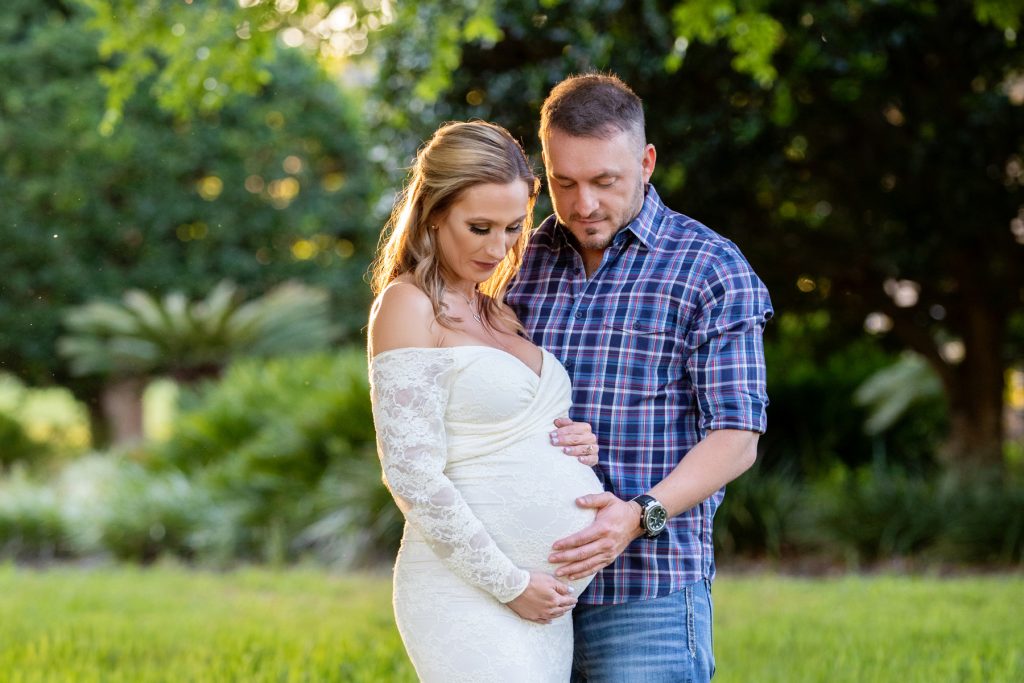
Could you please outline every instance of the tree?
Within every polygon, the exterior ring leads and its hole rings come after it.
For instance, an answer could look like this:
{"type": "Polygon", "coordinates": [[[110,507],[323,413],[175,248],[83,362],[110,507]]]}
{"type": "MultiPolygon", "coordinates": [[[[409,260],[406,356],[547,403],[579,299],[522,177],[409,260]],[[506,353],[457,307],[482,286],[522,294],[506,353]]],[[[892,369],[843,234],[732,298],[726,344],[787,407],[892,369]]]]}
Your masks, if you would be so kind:
{"type": "MultiPolygon", "coordinates": [[[[951,432],[943,461],[961,471],[1001,462],[1003,373],[1023,356],[1019,330],[1024,312],[1024,54],[1017,37],[1024,5],[1020,0],[962,0],[950,3],[768,0],[763,2],[718,0],[622,2],[611,0],[470,3],[469,1],[398,3],[379,34],[369,36],[378,82],[369,120],[386,126],[379,138],[398,154],[407,155],[442,119],[482,117],[506,124],[534,150],[538,108],[548,88],[568,73],[592,69],[614,69],[647,102],[649,135],[661,152],[654,181],[667,202],[737,240],[769,286],[780,311],[827,309],[839,338],[859,334],[866,320],[879,332],[926,358],[941,378],[951,411],[951,432]]],[[[245,3],[253,10],[269,11],[270,3],[245,3]]]]}
{"type": "Polygon", "coordinates": [[[332,342],[336,332],[329,323],[327,293],[292,282],[277,286],[262,297],[243,303],[235,285],[221,281],[205,299],[191,303],[178,291],[158,299],[141,290],[129,290],[121,303],[94,301],[67,310],[64,321],[69,333],[58,340],[58,352],[68,359],[73,376],[101,376],[103,384],[99,401],[114,445],[121,445],[140,440],[144,436],[142,402],[145,386],[158,375],[168,375],[181,384],[191,384],[208,377],[218,377],[231,360],[244,356],[278,356],[322,350],[332,342]]]}
{"type": "MultiPolygon", "coordinates": [[[[1023,357],[1007,332],[1007,322],[1024,311],[1024,54],[1016,43],[1021,3],[945,3],[769,2],[759,6],[775,23],[738,19],[741,11],[726,3],[591,3],[583,13],[578,3],[545,2],[542,9],[522,10],[510,3],[495,12],[502,40],[468,42],[446,92],[431,105],[410,109],[427,112],[420,135],[438,120],[479,116],[508,124],[536,150],[534,129],[545,90],[568,72],[610,68],[634,86],[650,113],[647,131],[661,153],[654,180],[667,203],[714,226],[739,243],[769,286],[780,311],[827,309],[839,331],[855,336],[867,319],[927,359],[942,380],[951,409],[951,435],[941,457],[960,470],[1001,463],[1003,377],[1006,368],[1023,357]],[[773,26],[785,29],[771,58],[772,70],[737,70],[733,50],[701,42],[744,32],[761,35],[761,44],[777,41],[773,26]],[[694,6],[713,7],[707,32],[694,6]]],[[[381,83],[412,91],[408,57],[416,48],[405,41],[385,52],[381,83]]]]}
{"type": "MultiPolygon", "coordinates": [[[[369,218],[375,185],[365,165],[364,133],[356,107],[318,67],[300,54],[288,53],[265,67],[274,79],[249,95],[234,97],[222,107],[184,120],[160,109],[143,88],[125,99],[121,124],[103,132],[106,93],[99,77],[118,62],[99,55],[100,35],[88,27],[89,15],[72,2],[15,0],[0,12],[0,200],[5,216],[0,228],[0,367],[35,383],[67,382],[98,412],[98,382],[72,378],[55,353],[63,309],[96,298],[117,298],[130,287],[160,294],[175,289],[190,297],[204,296],[222,279],[231,278],[252,297],[289,278],[331,290],[333,317],[351,335],[364,321],[369,292],[361,280],[379,228],[369,218]]],[[[215,93],[221,84],[203,78],[199,87],[215,93]]]]}

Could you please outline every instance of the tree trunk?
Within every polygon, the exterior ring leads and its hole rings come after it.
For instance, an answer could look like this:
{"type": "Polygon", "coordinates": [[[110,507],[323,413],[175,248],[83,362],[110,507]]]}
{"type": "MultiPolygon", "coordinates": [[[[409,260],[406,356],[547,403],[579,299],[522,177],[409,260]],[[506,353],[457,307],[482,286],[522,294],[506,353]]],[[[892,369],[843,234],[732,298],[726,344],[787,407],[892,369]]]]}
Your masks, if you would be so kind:
{"type": "Polygon", "coordinates": [[[126,378],[111,378],[103,388],[101,399],[102,408],[108,429],[107,430],[113,446],[124,446],[138,443],[144,438],[142,397],[146,384],[145,379],[138,377],[128,377],[126,378]]]}
{"type": "Polygon", "coordinates": [[[941,373],[950,403],[950,435],[938,454],[943,464],[953,472],[963,475],[969,475],[980,470],[992,470],[1004,467],[1003,448],[1003,422],[1004,366],[1002,355],[1005,333],[1005,324],[989,312],[979,308],[971,308],[967,313],[964,339],[965,353],[963,361],[953,366],[946,366],[941,373]]]}

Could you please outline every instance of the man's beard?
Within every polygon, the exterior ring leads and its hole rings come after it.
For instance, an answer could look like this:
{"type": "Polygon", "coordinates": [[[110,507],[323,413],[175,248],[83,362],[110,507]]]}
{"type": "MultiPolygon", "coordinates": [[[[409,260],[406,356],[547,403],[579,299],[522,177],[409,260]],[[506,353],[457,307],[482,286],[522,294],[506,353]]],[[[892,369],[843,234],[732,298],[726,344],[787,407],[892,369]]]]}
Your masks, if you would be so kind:
{"type": "Polygon", "coordinates": [[[589,250],[605,250],[611,243],[618,231],[607,235],[602,235],[598,234],[590,236],[586,236],[585,239],[580,241],[582,247],[589,250]]]}

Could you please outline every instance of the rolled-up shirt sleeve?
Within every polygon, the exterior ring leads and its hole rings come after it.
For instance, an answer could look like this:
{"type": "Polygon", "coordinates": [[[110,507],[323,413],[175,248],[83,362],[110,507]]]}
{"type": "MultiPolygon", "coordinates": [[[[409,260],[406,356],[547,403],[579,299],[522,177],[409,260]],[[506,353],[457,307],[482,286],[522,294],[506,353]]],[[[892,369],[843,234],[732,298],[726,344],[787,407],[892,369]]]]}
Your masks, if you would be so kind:
{"type": "Polygon", "coordinates": [[[731,245],[708,260],[701,286],[696,298],[694,322],[686,336],[689,355],[686,367],[696,394],[699,411],[699,425],[702,435],[714,430],[727,429],[747,430],[762,433],[766,430],[768,402],[762,332],[774,313],[767,289],[735,247],[731,245]]]}

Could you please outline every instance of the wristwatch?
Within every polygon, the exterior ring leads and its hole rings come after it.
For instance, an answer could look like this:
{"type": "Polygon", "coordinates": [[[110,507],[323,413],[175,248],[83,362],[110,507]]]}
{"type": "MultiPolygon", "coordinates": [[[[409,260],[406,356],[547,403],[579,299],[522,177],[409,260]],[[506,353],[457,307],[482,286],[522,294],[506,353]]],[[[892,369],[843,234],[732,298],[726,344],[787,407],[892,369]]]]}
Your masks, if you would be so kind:
{"type": "Polygon", "coordinates": [[[644,494],[631,499],[641,505],[641,513],[640,522],[642,530],[647,538],[654,538],[660,534],[664,529],[668,520],[668,514],[666,508],[656,499],[652,496],[644,494]]]}

